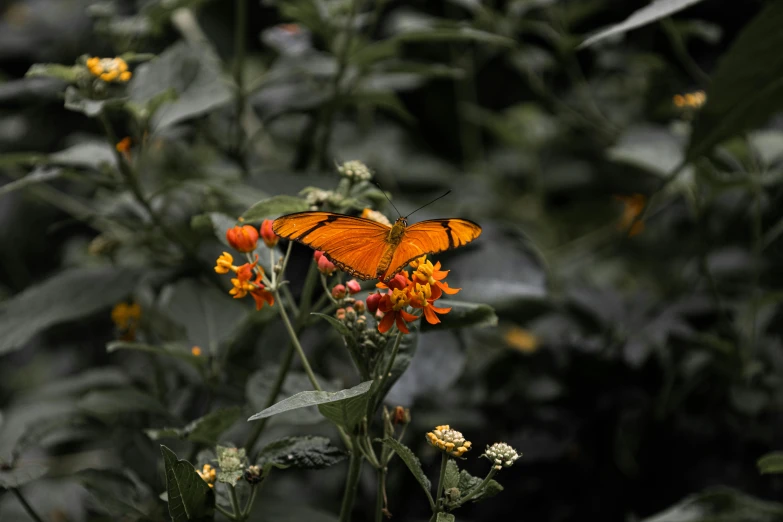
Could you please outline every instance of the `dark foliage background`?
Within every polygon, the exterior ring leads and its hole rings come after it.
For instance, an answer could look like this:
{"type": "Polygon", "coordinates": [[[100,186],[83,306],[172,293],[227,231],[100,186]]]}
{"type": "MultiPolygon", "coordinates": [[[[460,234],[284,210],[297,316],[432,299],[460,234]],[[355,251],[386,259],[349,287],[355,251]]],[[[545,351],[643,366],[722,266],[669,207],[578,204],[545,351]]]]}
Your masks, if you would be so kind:
{"type": "MultiPolygon", "coordinates": [[[[203,284],[222,245],[193,218],[217,212],[236,217],[258,199],[314,186],[331,190],[338,181],[332,163],[355,159],[365,161],[404,214],[451,188],[453,193],[416,217],[462,216],[479,222],[485,231],[476,245],[440,257],[463,301],[491,304],[499,319],[496,327],[425,331],[411,366],[386,401],[412,408],[406,440],[432,477],[440,459],[422,436],[436,424],[453,424],[479,448],[503,439],[525,455],[498,478],[506,490],[497,497],[459,510],[458,520],[603,521],[783,520],[780,478],[758,472],[757,458],[780,447],[783,362],[779,327],[783,132],[777,112],[783,93],[766,88],[783,77],[778,33],[757,35],[753,25],[780,16],[779,2],[706,0],[666,18],[580,50],[576,46],[590,33],[625,19],[648,2],[591,0],[361,2],[352,54],[418,27],[434,31],[434,18],[475,33],[432,40],[417,34],[363,63],[349,62],[339,103],[331,96],[348,2],[248,1],[244,74],[250,120],[243,153],[234,148],[235,111],[231,87],[187,99],[186,117],[147,131],[155,143],[139,170],[146,191],[164,193],[155,206],[173,235],[191,244],[193,256],[176,257],[176,244],[148,221],[129,193],[105,176],[113,157],[99,120],[63,106],[64,81],[25,74],[34,63],[73,64],[81,55],[114,56],[127,52],[173,55],[147,79],[164,83],[164,72],[188,61],[173,47],[186,40],[213,79],[229,86],[235,59],[235,3],[224,1],[157,1],[31,0],[0,3],[0,177],[5,184],[56,168],[50,179],[0,192],[0,441],[0,459],[26,438],[22,461],[47,464],[48,474],[23,489],[47,520],[118,520],[101,500],[112,496],[85,478],[85,469],[131,470],[135,498],[152,498],[151,520],[166,520],[159,446],[143,429],[186,423],[220,406],[244,405],[247,377],[278,360],[285,333],[271,312],[231,324],[234,301],[214,299],[224,365],[219,381],[206,388],[187,364],[166,359],[162,370],[143,355],[105,350],[119,335],[109,316],[113,304],[125,300],[141,302],[146,339],[193,341],[189,328],[200,321],[179,300],[178,285],[203,284]],[[156,389],[169,416],[132,408],[106,411],[87,402],[114,388],[156,389]],[[123,269],[26,300],[19,296],[67,270],[108,265],[123,269]],[[704,89],[708,102],[701,108],[677,107],[672,97],[704,89]],[[643,202],[642,232],[627,236],[643,202]],[[112,242],[114,251],[96,253],[96,238],[112,242]],[[121,234],[100,219],[132,226],[121,234]],[[320,19],[307,10],[314,4],[325,10],[320,19]],[[81,293],[95,305],[79,308],[81,293]]],[[[339,509],[345,465],[324,470],[288,472],[269,482],[251,520],[330,520],[339,509]]],[[[341,341],[322,323],[301,336],[318,373],[355,385],[341,341]]],[[[426,520],[426,501],[399,461],[388,479],[389,506],[395,520],[426,520]]],[[[315,432],[336,438],[329,425],[272,424],[264,439],[315,432]]],[[[354,520],[369,520],[376,487],[369,471],[362,478],[354,520]]],[[[117,135],[142,139],[138,122],[120,109],[110,115],[117,135]]],[[[311,254],[297,247],[288,274],[298,296],[311,254]]],[[[0,520],[27,520],[15,496],[0,492],[0,520]]],[[[221,439],[241,444],[250,428],[240,420],[221,439]]],[[[474,458],[464,466],[483,476],[487,463],[474,458]]],[[[181,441],[170,446],[185,456],[192,447],[181,441]]]]}

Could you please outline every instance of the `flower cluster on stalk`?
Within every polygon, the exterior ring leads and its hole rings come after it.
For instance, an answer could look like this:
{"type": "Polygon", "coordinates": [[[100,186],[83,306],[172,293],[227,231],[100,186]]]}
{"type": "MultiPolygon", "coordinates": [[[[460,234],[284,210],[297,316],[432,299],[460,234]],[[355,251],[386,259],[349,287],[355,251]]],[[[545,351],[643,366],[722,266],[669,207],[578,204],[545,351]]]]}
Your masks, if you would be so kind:
{"type": "Polygon", "coordinates": [[[235,273],[236,277],[230,279],[233,286],[229,292],[236,300],[250,295],[256,303],[256,309],[259,310],[266,304],[273,306],[275,301],[274,294],[266,288],[271,284],[266,278],[263,267],[259,265],[258,255],[250,262],[250,253],[256,249],[260,237],[269,248],[274,247],[279,239],[272,230],[272,224],[271,220],[265,220],[259,229],[249,225],[236,226],[228,230],[226,234],[226,240],[232,248],[247,255],[249,262],[239,265],[234,265],[234,258],[229,252],[223,252],[216,261],[215,272],[221,274],[235,273]]]}
{"type": "Polygon", "coordinates": [[[110,58],[89,57],[86,62],[86,65],[92,75],[107,83],[126,83],[131,79],[132,74],[129,70],[127,62],[120,57],[110,58]]]}

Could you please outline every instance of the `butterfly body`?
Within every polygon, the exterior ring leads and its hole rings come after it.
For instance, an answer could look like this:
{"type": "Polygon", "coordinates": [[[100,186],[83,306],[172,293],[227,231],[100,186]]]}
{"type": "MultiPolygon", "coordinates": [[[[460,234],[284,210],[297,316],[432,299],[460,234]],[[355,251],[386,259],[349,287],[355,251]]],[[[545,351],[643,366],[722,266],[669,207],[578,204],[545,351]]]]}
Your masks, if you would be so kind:
{"type": "Polygon", "coordinates": [[[367,219],[326,212],[313,211],[286,215],[274,220],[273,231],[281,237],[294,240],[321,251],[340,269],[360,279],[377,279],[388,281],[411,261],[423,255],[441,252],[466,244],[479,236],[482,230],[477,224],[459,218],[427,220],[408,226],[405,217],[399,217],[392,226],[367,219]]]}

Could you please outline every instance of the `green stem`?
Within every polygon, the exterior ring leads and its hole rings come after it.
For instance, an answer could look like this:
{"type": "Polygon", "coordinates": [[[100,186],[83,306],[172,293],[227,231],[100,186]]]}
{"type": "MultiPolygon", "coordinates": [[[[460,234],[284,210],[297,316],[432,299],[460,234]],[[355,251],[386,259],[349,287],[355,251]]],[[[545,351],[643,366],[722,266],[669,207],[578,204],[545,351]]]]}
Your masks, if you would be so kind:
{"type": "Polygon", "coordinates": [[[387,469],[385,466],[377,470],[377,476],[378,474],[375,511],[375,522],[383,522],[384,510],[386,503],[386,497],[385,488],[387,469]]]}
{"type": "Polygon", "coordinates": [[[234,515],[232,518],[235,520],[242,520],[241,518],[242,512],[239,506],[239,502],[238,497],[236,490],[234,486],[229,484],[228,486],[229,492],[229,497],[234,515]]]}
{"type": "Polygon", "coordinates": [[[398,331],[392,351],[390,355],[389,361],[384,371],[380,376],[381,379],[385,379],[389,377],[394,363],[400,347],[402,337],[404,335],[402,331],[398,331]]]}
{"type": "Polygon", "coordinates": [[[20,491],[16,488],[11,488],[11,492],[14,494],[29,516],[36,522],[44,522],[44,521],[27,501],[20,491]]]}
{"type": "Polygon", "coordinates": [[[241,514],[242,520],[246,520],[250,515],[253,506],[259,489],[260,489],[260,484],[255,484],[251,486],[251,493],[246,505],[241,514]]]}
{"type": "Polygon", "coordinates": [[[498,471],[493,467],[488,474],[480,484],[466,495],[460,499],[460,506],[471,499],[479,493],[489,482],[494,476],[498,471]]]}
{"type": "Polygon", "coordinates": [[[246,30],[247,8],[247,0],[236,0],[235,4],[236,8],[236,14],[234,32],[235,39],[234,46],[234,51],[235,55],[234,62],[233,73],[236,91],[236,117],[237,139],[236,148],[239,162],[244,174],[247,175],[248,171],[247,163],[244,158],[243,128],[242,123],[246,104],[244,82],[244,67],[246,47],[246,30]]]}
{"type": "Polygon", "coordinates": [[[234,514],[221,507],[221,506],[216,504],[215,507],[218,511],[231,520],[236,520],[236,518],[234,514]]]}
{"type": "Polygon", "coordinates": [[[671,44],[675,55],[693,80],[703,85],[709,85],[711,78],[704,72],[690,55],[681,35],[677,30],[674,23],[671,18],[666,18],[662,20],[662,26],[671,44]]]}
{"type": "Polygon", "coordinates": [[[321,138],[317,148],[316,161],[316,165],[322,168],[326,168],[327,164],[326,157],[331,139],[335,114],[339,104],[341,96],[341,91],[340,86],[347,70],[349,54],[353,37],[353,25],[358,7],[359,0],[350,0],[350,8],[345,29],[345,40],[338,56],[338,68],[332,82],[332,98],[324,110],[321,138]]]}
{"type": "Polygon", "coordinates": [[[440,472],[438,482],[437,492],[434,499],[435,503],[435,510],[433,514],[434,517],[437,517],[437,515],[441,510],[441,498],[443,493],[445,478],[447,467],[448,462],[450,457],[446,452],[442,452],[442,458],[440,472]]]}
{"type": "Polygon", "coordinates": [[[356,496],[361,471],[362,457],[361,453],[358,449],[359,441],[353,438],[352,445],[354,449],[351,453],[349,465],[349,471],[347,479],[339,517],[339,522],[350,522],[356,496]]]}
{"type": "Polygon", "coordinates": [[[758,339],[758,332],[757,321],[759,305],[759,288],[762,258],[763,238],[762,200],[761,171],[760,165],[756,160],[755,152],[749,139],[746,140],[752,167],[751,178],[753,189],[754,204],[753,213],[753,246],[752,250],[753,258],[753,274],[751,296],[751,311],[752,315],[751,332],[751,341],[745,354],[745,362],[749,361],[755,352],[758,339]]]}

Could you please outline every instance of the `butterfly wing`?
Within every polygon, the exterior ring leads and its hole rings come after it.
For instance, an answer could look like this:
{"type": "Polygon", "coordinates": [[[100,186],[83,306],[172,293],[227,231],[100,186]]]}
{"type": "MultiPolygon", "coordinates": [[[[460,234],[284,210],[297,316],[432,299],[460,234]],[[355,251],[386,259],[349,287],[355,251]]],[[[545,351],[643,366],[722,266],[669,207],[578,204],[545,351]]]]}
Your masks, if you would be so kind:
{"type": "Polygon", "coordinates": [[[342,270],[361,279],[376,279],[376,270],[383,255],[388,246],[389,226],[367,219],[326,212],[313,211],[290,214],[276,219],[273,224],[273,230],[279,236],[300,242],[317,250],[323,251],[327,258],[342,270]]]}
{"type": "Polygon", "coordinates": [[[392,277],[414,259],[426,254],[435,254],[462,246],[476,239],[481,233],[481,226],[468,220],[456,218],[448,218],[422,221],[409,226],[405,230],[402,240],[395,251],[388,269],[381,279],[385,281],[392,277]]]}

